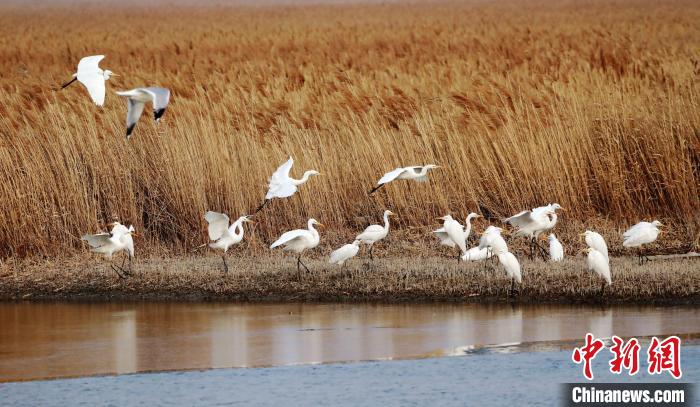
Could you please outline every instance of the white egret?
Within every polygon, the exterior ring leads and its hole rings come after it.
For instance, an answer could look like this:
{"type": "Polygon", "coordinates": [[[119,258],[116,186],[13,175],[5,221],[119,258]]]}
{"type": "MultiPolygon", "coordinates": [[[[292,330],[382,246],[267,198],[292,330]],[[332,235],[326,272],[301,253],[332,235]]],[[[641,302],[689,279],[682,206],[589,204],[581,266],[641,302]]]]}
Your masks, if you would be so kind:
{"type": "Polygon", "coordinates": [[[383,175],[378,182],[376,187],[369,191],[370,196],[374,192],[388,183],[397,180],[415,180],[419,182],[423,182],[427,181],[427,175],[428,171],[439,167],[438,165],[430,164],[422,166],[413,166],[397,168],[383,175]]]}
{"type": "Polygon", "coordinates": [[[137,88],[126,91],[117,91],[116,94],[127,98],[128,106],[126,121],[126,137],[129,139],[142,113],[147,102],[151,102],[153,106],[154,120],[159,122],[165,111],[168,105],[170,97],[170,92],[167,88],[153,87],[146,88],[137,88]]]}
{"type": "Polygon", "coordinates": [[[92,252],[103,254],[107,259],[111,260],[114,254],[125,250],[125,256],[120,267],[113,264],[110,266],[120,277],[124,278],[131,273],[131,263],[135,253],[132,235],[135,235],[135,230],[133,226],[126,227],[118,222],[113,222],[107,226],[112,226],[112,230],[108,233],[88,234],[81,237],[81,240],[86,241],[91,248],[92,252]],[[129,270],[124,269],[124,264],[128,256],[129,262],[129,270]]]}
{"type": "Polygon", "coordinates": [[[492,254],[497,254],[501,253],[508,252],[508,247],[506,243],[501,234],[503,231],[503,229],[498,227],[493,226],[489,226],[482,234],[478,248],[480,249],[489,249],[492,254]]]}
{"type": "Polygon", "coordinates": [[[558,218],[556,210],[564,210],[559,204],[555,203],[544,206],[535,208],[531,210],[527,210],[505,219],[504,222],[508,223],[516,228],[515,236],[528,236],[531,240],[531,257],[534,257],[535,245],[539,248],[544,259],[545,250],[537,241],[540,234],[549,230],[553,229],[557,222],[558,218]]]}
{"type": "Polygon", "coordinates": [[[563,260],[564,256],[564,250],[562,245],[553,233],[548,236],[549,244],[549,248],[550,258],[552,262],[559,262],[563,260]]]}
{"type": "Polygon", "coordinates": [[[477,247],[473,247],[467,250],[465,254],[460,257],[464,261],[476,261],[485,260],[491,258],[493,254],[489,248],[481,248],[477,247]]]}
{"type": "Polygon", "coordinates": [[[438,218],[438,219],[443,220],[443,227],[432,232],[440,239],[441,244],[453,248],[456,246],[459,247],[460,251],[457,256],[457,260],[467,252],[466,245],[467,240],[471,232],[471,220],[480,216],[477,214],[472,212],[467,217],[465,221],[466,228],[464,227],[456,220],[449,215],[438,218]]]}
{"type": "Polygon", "coordinates": [[[656,219],[652,222],[640,222],[627,230],[623,235],[623,247],[639,247],[638,255],[640,264],[643,264],[645,260],[649,261],[648,257],[642,254],[642,245],[654,242],[657,238],[660,232],[659,227],[664,225],[656,219]]]}
{"type": "Polygon", "coordinates": [[[293,179],[289,175],[294,162],[291,156],[290,156],[287,162],[281,165],[272,175],[269,179],[269,188],[264,201],[257,209],[255,212],[256,213],[263,209],[273,198],[284,198],[292,196],[293,194],[297,192],[297,187],[307,182],[311,176],[321,175],[317,170],[309,170],[304,173],[301,179],[293,179]]]}
{"type": "Polygon", "coordinates": [[[511,280],[511,295],[514,293],[515,283],[522,284],[522,278],[520,264],[516,257],[510,252],[506,251],[497,253],[497,255],[499,262],[504,268],[506,272],[507,277],[511,280]]]}
{"type": "Polygon", "coordinates": [[[297,269],[300,273],[300,266],[303,266],[308,273],[310,271],[306,265],[301,260],[301,255],[305,250],[315,248],[320,242],[320,236],[314,225],[321,227],[324,225],[312,218],[308,220],[307,229],[297,229],[283,233],[269,248],[273,249],[281,245],[285,246],[283,250],[292,252],[298,254],[297,259],[297,269]]]}
{"type": "Polygon", "coordinates": [[[332,252],[330,256],[329,263],[343,266],[347,260],[357,255],[359,251],[360,240],[356,240],[349,244],[346,244],[332,252]]]}
{"type": "Polygon", "coordinates": [[[594,249],[603,254],[607,258],[609,258],[608,252],[608,248],[604,238],[598,233],[590,230],[587,230],[579,236],[584,236],[586,244],[590,247],[594,249]]]}
{"type": "Polygon", "coordinates": [[[77,80],[83,84],[87,90],[94,103],[99,106],[103,106],[105,97],[105,81],[112,76],[119,76],[108,70],[102,70],[98,65],[101,60],[104,59],[104,55],[96,55],[82,58],[79,62],[77,69],[77,73],[73,74],[73,79],[63,85],[61,89],[65,88],[77,80]]]}
{"type": "Polygon", "coordinates": [[[587,262],[588,270],[594,272],[604,280],[601,293],[604,291],[605,283],[607,283],[607,285],[611,285],[611,276],[608,258],[600,252],[595,249],[589,247],[583,250],[587,253],[587,262]]]}
{"type": "Polygon", "coordinates": [[[209,248],[223,250],[222,257],[224,268],[224,272],[228,272],[228,268],[226,260],[226,252],[232,246],[241,242],[244,234],[243,222],[253,222],[245,215],[240,217],[229,226],[229,217],[225,214],[212,211],[205,212],[204,218],[208,223],[208,231],[209,239],[215,242],[209,244],[209,248]]]}
{"type": "Polygon", "coordinates": [[[373,244],[383,239],[388,235],[389,231],[389,216],[396,215],[389,210],[385,210],[383,215],[384,225],[377,225],[377,224],[368,226],[363,232],[356,236],[356,240],[360,240],[361,242],[369,245],[369,251],[370,259],[373,260],[373,244]]]}

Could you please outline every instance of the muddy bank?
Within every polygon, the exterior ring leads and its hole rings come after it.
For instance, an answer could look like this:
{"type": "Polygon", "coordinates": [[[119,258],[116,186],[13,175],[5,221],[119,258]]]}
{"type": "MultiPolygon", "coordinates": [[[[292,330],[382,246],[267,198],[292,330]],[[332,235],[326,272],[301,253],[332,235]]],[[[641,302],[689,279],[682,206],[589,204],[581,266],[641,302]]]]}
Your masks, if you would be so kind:
{"type": "Polygon", "coordinates": [[[509,296],[510,284],[498,263],[461,263],[442,257],[409,258],[401,257],[379,259],[372,265],[361,259],[352,260],[346,269],[328,265],[324,259],[305,260],[311,271],[297,274],[294,258],[279,256],[257,257],[229,257],[229,274],[222,273],[220,256],[208,255],[176,258],[152,257],[135,261],[131,278],[120,278],[111,268],[108,262],[97,258],[83,257],[60,261],[11,261],[0,264],[0,300],[117,300],[250,301],[299,301],[410,302],[433,301],[459,302],[584,303],[623,303],[696,304],[700,302],[700,261],[693,259],[657,260],[639,267],[634,258],[613,258],[611,263],[613,284],[601,292],[601,279],[586,271],[583,257],[570,258],[559,264],[522,259],[523,283],[513,297],[509,296]]]}

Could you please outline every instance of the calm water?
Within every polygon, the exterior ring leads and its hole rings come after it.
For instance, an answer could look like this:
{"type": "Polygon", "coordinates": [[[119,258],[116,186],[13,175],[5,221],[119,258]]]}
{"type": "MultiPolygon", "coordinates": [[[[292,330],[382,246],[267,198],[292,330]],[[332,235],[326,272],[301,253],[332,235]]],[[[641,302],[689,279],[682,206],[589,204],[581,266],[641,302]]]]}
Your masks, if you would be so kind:
{"type": "Polygon", "coordinates": [[[700,333],[700,307],[597,307],[573,306],[445,305],[271,304],[158,303],[114,304],[4,303],[0,305],[0,381],[9,381],[164,370],[204,369],[208,368],[278,366],[348,361],[418,358],[461,354],[472,346],[581,339],[588,331],[600,337],[619,336],[640,336],[700,333]]]}

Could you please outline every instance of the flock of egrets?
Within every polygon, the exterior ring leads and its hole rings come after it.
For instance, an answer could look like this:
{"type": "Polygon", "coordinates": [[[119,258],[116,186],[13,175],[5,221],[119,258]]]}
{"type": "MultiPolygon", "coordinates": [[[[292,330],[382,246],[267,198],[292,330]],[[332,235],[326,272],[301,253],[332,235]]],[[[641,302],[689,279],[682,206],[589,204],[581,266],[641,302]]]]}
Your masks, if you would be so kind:
{"type": "MultiPolygon", "coordinates": [[[[458,261],[479,261],[496,257],[511,281],[511,289],[522,280],[520,262],[510,251],[503,235],[508,233],[498,226],[489,225],[481,235],[477,246],[467,249],[467,243],[472,229],[471,221],[481,216],[471,212],[466,218],[464,226],[450,215],[442,216],[443,226],[433,232],[443,245],[459,249],[458,261]]],[[[554,228],[558,219],[557,210],[563,210],[560,205],[554,203],[521,212],[502,221],[513,227],[513,236],[522,236],[530,239],[530,257],[539,252],[543,257],[547,256],[546,249],[539,244],[538,239],[554,228]]],[[[126,252],[121,266],[112,265],[113,269],[123,278],[131,274],[131,261],[134,255],[133,226],[127,227],[115,221],[110,232],[82,236],[94,252],[101,253],[110,259],[116,252],[126,252]],[[124,265],[127,258],[129,262],[128,270],[124,265]]],[[[244,234],[243,224],[252,221],[251,216],[243,215],[232,223],[226,214],[209,211],[203,217],[208,223],[209,247],[223,252],[222,256],[224,271],[229,271],[225,256],[228,249],[242,241],[244,234]]],[[[116,93],[128,99],[127,126],[127,138],[131,135],[146,103],[152,102],[156,122],[161,118],[169,102],[170,93],[167,89],[156,87],[146,87],[116,93]]],[[[395,214],[386,209],[383,215],[383,224],[370,225],[351,242],[335,250],[330,255],[330,263],[343,266],[345,262],[357,255],[362,244],[368,245],[369,258],[373,261],[373,245],[387,237],[390,229],[389,217],[395,214]]],[[[297,270],[308,269],[301,259],[302,253],[319,246],[321,236],[316,228],[323,225],[313,218],[308,220],[307,229],[298,229],[286,232],[270,245],[271,249],[280,247],[297,255],[297,270]]],[[[105,81],[114,74],[110,71],[100,69],[98,65],[104,55],[86,57],[80,60],[74,79],[63,86],[64,88],[76,80],[85,85],[93,101],[100,106],[104,105],[105,91],[105,81]]],[[[295,194],[299,186],[320,173],[314,170],[306,171],[300,179],[291,178],[290,173],[294,162],[291,157],[269,177],[269,188],[264,200],[255,213],[260,211],[273,199],[287,198],[295,194]]],[[[612,284],[607,244],[599,233],[588,230],[581,234],[585,238],[588,268],[602,278],[602,287],[612,284]]],[[[659,235],[661,223],[656,220],[652,222],[641,222],[633,226],[623,234],[623,246],[640,248],[639,255],[640,264],[649,259],[641,254],[641,246],[655,241],[659,235]]],[[[440,167],[433,164],[397,168],[383,175],[369,194],[393,181],[404,180],[426,181],[429,171],[440,167]]],[[[561,261],[564,256],[563,246],[552,232],[549,236],[549,257],[553,262],[561,261]]]]}

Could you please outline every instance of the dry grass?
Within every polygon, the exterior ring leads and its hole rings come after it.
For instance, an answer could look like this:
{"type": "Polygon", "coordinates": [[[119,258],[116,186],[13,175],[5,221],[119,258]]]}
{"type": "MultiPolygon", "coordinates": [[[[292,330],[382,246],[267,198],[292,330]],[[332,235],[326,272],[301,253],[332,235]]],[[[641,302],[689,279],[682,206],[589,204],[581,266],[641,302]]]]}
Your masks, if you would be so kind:
{"type": "MultiPolygon", "coordinates": [[[[419,258],[394,257],[378,259],[373,269],[362,259],[353,260],[345,270],[318,260],[307,260],[311,272],[297,275],[294,258],[278,256],[256,257],[233,257],[229,259],[230,272],[224,275],[219,256],[178,258],[153,258],[135,263],[133,277],[121,280],[104,262],[78,258],[65,261],[13,261],[0,267],[0,299],[125,300],[168,300],[319,301],[510,301],[508,291],[510,284],[500,266],[485,272],[483,263],[456,264],[448,259],[435,257],[419,258]]],[[[523,263],[523,283],[514,302],[695,303],[700,300],[700,276],[697,272],[698,260],[657,261],[638,267],[635,258],[612,258],[613,285],[601,295],[601,281],[592,274],[585,271],[581,257],[554,264],[537,261],[523,263]]]]}
{"type": "MultiPolygon", "coordinates": [[[[77,252],[82,247],[77,237],[116,218],[135,225],[145,236],[145,247],[180,251],[204,241],[202,215],[208,208],[236,215],[253,211],[264,195],[267,176],[290,154],[298,161],[293,175],[312,167],[328,175],[313,179],[294,198],[276,202],[261,217],[255,234],[266,242],[287,228],[302,226],[309,215],[321,220],[342,239],[389,207],[398,213],[404,234],[425,231],[436,215],[482,210],[498,217],[553,200],[567,208],[560,233],[572,241],[575,231],[566,222],[594,223],[612,237],[628,223],[655,216],[675,225],[673,243],[686,249],[699,241],[700,105],[698,86],[700,43],[700,4],[692,1],[642,1],[558,3],[441,4],[280,7],[118,9],[81,8],[34,9],[0,6],[0,255],[7,257],[77,252]],[[126,105],[110,91],[144,85],[171,87],[174,100],[160,127],[143,118],[129,143],[123,136],[126,105]],[[102,66],[125,76],[110,81],[105,109],[96,108],[79,85],[58,93],[50,88],[68,79],[80,56],[106,53],[102,66]],[[397,184],[369,199],[365,193],[382,173],[400,164],[437,162],[447,168],[433,173],[430,184],[397,184]]],[[[431,268],[442,282],[469,277],[431,268]]],[[[216,278],[210,284],[229,284],[216,278]]]]}

